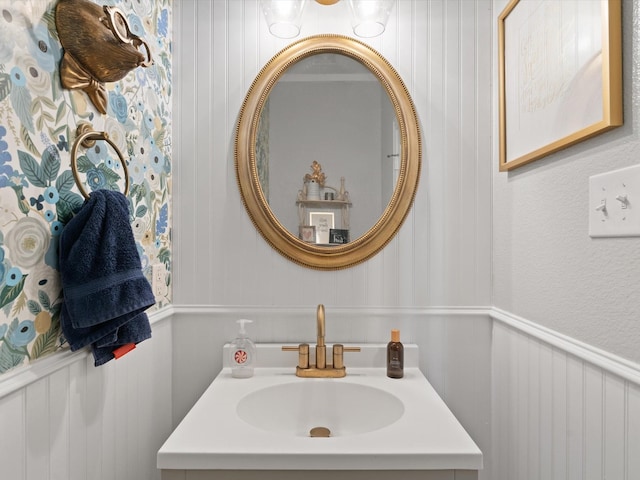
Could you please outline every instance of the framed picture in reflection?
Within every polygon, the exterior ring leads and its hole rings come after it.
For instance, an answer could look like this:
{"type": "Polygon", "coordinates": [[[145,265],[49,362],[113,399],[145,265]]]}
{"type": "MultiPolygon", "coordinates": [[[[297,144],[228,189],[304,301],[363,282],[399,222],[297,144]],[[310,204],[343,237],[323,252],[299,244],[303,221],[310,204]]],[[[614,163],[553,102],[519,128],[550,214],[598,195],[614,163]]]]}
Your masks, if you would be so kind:
{"type": "Polygon", "coordinates": [[[329,244],[330,236],[330,230],[334,228],[334,212],[310,212],[309,224],[315,227],[316,235],[316,243],[321,244],[329,244]]]}
{"type": "Polygon", "coordinates": [[[315,226],[309,225],[300,225],[299,228],[299,238],[307,243],[316,243],[316,230],[315,226]]]}

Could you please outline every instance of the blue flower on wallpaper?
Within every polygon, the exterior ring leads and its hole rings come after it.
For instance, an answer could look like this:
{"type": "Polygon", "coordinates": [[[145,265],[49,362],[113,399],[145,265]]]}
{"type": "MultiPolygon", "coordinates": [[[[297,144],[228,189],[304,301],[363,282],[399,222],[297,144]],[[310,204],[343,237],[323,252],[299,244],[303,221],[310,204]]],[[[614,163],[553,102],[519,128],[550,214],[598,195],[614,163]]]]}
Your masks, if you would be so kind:
{"type": "Polygon", "coordinates": [[[6,285],[10,287],[12,287],[16,285],[22,280],[23,276],[23,275],[20,269],[16,267],[11,267],[7,273],[6,280],[6,285]]]}
{"type": "Polygon", "coordinates": [[[108,154],[108,149],[106,141],[102,140],[97,140],[94,145],[94,146],[86,150],[86,155],[93,165],[97,165],[103,162],[107,158],[108,154]]]}
{"type": "Polygon", "coordinates": [[[54,212],[51,210],[46,210],[44,213],[44,217],[47,222],[52,222],[55,218],[55,212],[54,212]]]}
{"type": "Polygon", "coordinates": [[[158,27],[157,25],[158,32],[162,37],[166,37],[168,33],[168,13],[167,9],[163,9],[160,13],[160,15],[158,19],[158,27]]]}
{"type": "Polygon", "coordinates": [[[59,193],[56,187],[54,186],[50,186],[45,190],[44,197],[45,201],[50,204],[56,204],[59,200],[59,193]]]}
{"type": "Polygon", "coordinates": [[[13,85],[17,87],[24,87],[26,84],[26,77],[22,69],[15,65],[10,72],[10,78],[13,85]]]}
{"type": "Polygon", "coordinates": [[[128,19],[129,26],[132,33],[140,37],[145,37],[145,31],[143,27],[142,23],[139,17],[134,14],[130,14],[127,19],[128,19]]]}
{"type": "Polygon", "coordinates": [[[123,124],[127,122],[128,110],[127,101],[125,97],[120,93],[114,91],[110,91],[109,94],[109,105],[116,117],[119,122],[123,124]]]}
{"type": "Polygon", "coordinates": [[[58,48],[53,46],[54,42],[52,42],[46,26],[44,24],[40,24],[33,29],[31,40],[29,43],[29,52],[36,60],[39,66],[46,72],[53,72],[57,65],[60,55],[58,48]]]}
{"type": "Polygon", "coordinates": [[[168,205],[164,204],[160,210],[156,224],[156,236],[163,234],[166,230],[168,225],[168,205]]]}
{"type": "Polygon", "coordinates": [[[59,135],[59,140],[57,144],[57,146],[60,151],[64,151],[68,152],[69,150],[69,145],[64,135],[59,135]]]}
{"type": "Polygon", "coordinates": [[[53,221],[51,224],[51,228],[50,228],[52,236],[57,237],[55,236],[59,236],[63,229],[63,225],[61,222],[57,221],[53,221]]]}
{"type": "Polygon", "coordinates": [[[43,208],[42,201],[43,203],[44,199],[43,195],[39,195],[37,198],[31,197],[30,200],[30,204],[33,208],[35,206],[38,211],[42,210],[43,208]]]}
{"type": "Polygon", "coordinates": [[[34,133],[33,118],[31,111],[32,98],[30,92],[25,86],[27,80],[22,70],[19,67],[15,66],[10,70],[10,77],[12,85],[9,95],[10,101],[15,113],[25,128],[30,132],[34,133]]]}
{"type": "Polygon", "coordinates": [[[160,174],[165,170],[165,165],[166,163],[165,158],[161,151],[157,147],[151,148],[150,157],[151,165],[154,172],[160,174]]]}
{"type": "Polygon", "coordinates": [[[143,119],[144,125],[146,128],[148,132],[152,132],[155,126],[154,121],[154,115],[147,111],[145,113],[144,111],[143,119]]]}
{"type": "Polygon", "coordinates": [[[108,185],[107,179],[105,174],[101,169],[93,168],[88,170],[86,174],[87,178],[87,183],[92,191],[103,189],[108,185]]]}
{"type": "Polygon", "coordinates": [[[27,345],[35,338],[36,334],[35,326],[33,321],[29,320],[24,320],[18,324],[16,328],[11,329],[7,334],[6,341],[16,347],[22,347],[27,345]]]}

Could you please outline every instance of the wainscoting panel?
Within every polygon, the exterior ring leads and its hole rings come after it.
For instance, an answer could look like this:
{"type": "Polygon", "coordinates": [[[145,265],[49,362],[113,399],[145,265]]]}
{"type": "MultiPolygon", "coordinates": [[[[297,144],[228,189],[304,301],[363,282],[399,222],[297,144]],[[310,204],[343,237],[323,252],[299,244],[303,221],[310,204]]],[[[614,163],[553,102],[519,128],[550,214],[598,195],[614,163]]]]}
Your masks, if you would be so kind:
{"type": "Polygon", "coordinates": [[[493,440],[493,480],[500,480],[600,480],[604,479],[629,480],[640,478],[640,374],[621,359],[618,372],[608,366],[613,358],[605,352],[600,353],[587,346],[581,347],[574,341],[557,336],[554,341],[546,330],[537,333],[529,322],[519,327],[516,319],[509,322],[494,321],[493,336],[492,380],[493,384],[492,428],[493,440]]]}
{"type": "MultiPolygon", "coordinates": [[[[171,415],[171,382],[172,354],[171,321],[163,320],[153,323],[153,338],[138,345],[135,350],[118,360],[97,368],[93,366],[93,357],[84,352],[71,355],[65,366],[43,375],[31,375],[30,367],[9,377],[8,382],[15,377],[31,378],[26,385],[0,396],[0,478],[15,480],[152,480],[160,477],[155,465],[157,451],[172,430],[171,415]]],[[[58,361],[51,357],[40,360],[34,367],[42,369],[44,363],[58,361]]]]}
{"type": "MultiPolygon", "coordinates": [[[[326,305],[326,343],[385,343],[390,340],[390,330],[398,327],[401,331],[401,342],[419,344],[420,368],[433,386],[483,452],[485,468],[480,474],[479,480],[490,480],[491,447],[490,418],[491,387],[490,368],[491,322],[486,308],[451,308],[447,309],[411,308],[349,308],[326,305]]],[[[315,305],[304,308],[192,306],[174,307],[174,363],[173,367],[174,423],[178,423],[193,405],[222,368],[223,344],[233,339],[237,331],[237,318],[249,318],[255,321],[249,328],[250,335],[256,342],[290,344],[305,342],[316,344],[315,305]]],[[[298,358],[292,354],[290,365],[294,368],[298,358]]],[[[345,365],[349,367],[349,358],[345,357],[345,365]]]]}

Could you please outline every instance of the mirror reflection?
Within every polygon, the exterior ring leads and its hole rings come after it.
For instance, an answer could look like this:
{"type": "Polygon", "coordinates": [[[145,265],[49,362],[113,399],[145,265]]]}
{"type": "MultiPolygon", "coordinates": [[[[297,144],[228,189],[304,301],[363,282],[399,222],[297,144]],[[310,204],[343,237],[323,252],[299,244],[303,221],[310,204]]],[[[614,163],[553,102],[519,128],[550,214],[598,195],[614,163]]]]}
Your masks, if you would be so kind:
{"type": "Polygon", "coordinates": [[[274,215],[289,232],[306,242],[322,245],[337,245],[358,239],[372,228],[386,209],[392,197],[400,169],[400,136],[395,111],[387,93],[376,76],[359,61],[340,53],[321,53],[301,59],[286,70],[272,88],[262,110],[255,141],[256,163],[262,192],[274,215]]]}

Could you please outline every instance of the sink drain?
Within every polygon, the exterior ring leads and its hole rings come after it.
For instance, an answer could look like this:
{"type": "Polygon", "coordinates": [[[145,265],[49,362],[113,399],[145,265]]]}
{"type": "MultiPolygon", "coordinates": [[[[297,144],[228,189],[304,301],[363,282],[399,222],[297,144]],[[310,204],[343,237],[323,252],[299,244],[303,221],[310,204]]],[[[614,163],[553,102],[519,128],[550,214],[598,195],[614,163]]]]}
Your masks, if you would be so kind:
{"type": "Polygon", "coordinates": [[[310,437],[330,437],[331,432],[328,428],[324,427],[315,427],[311,429],[309,433],[310,437]]]}

